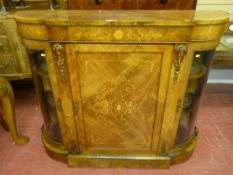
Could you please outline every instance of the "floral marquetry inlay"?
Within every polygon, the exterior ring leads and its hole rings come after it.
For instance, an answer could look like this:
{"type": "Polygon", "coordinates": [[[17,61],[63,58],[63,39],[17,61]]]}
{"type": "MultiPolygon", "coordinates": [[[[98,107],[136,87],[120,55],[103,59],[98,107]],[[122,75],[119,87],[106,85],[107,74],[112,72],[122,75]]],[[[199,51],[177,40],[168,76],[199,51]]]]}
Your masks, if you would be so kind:
{"type": "MultiPolygon", "coordinates": [[[[78,27],[72,28],[72,26],[69,30],[69,37],[75,40],[84,41],[137,41],[137,42],[141,41],[152,42],[160,40],[167,40],[168,38],[172,39],[171,33],[175,32],[171,29],[166,28],[162,27],[153,28],[149,27],[136,27],[132,28],[126,27],[111,27],[113,28],[107,27],[78,27]],[[166,36],[162,35],[166,32],[166,36]]],[[[187,38],[187,33],[188,33],[190,29],[182,28],[180,28],[183,34],[182,37],[187,38]]]]}
{"type": "Polygon", "coordinates": [[[137,110],[137,101],[133,98],[129,98],[134,96],[134,92],[135,88],[126,77],[123,77],[119,76],[105,83],[102,87],[97,93],[95,97],[96,98],[90,98],[89,102],[87,100],[87,104],[90,103],[92,104],[91,106],[87,107],[87,111],[93,110],[95,111],[96,109],[96,115],[97,117],[101,117],[103,115],[110,115],[111,117],[122,118],[126,117],[126,115],[130,115],[135,113],[137,110]]]}

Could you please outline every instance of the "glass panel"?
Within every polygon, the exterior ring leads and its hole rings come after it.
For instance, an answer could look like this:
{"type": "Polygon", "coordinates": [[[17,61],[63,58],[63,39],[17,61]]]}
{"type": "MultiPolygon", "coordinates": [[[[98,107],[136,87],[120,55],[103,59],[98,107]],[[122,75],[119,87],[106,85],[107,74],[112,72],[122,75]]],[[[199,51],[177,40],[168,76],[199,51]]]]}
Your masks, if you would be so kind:
{"type": "Polygon", "coordinates": [[[42,51],[29,51],[32,68],[33,74],[34,82],[39,99],[43,116],[44,120],[44,128],[43,128],[47,135],[48,136],[53,140],[58,142],[62,142],[62,138],[61,137],[59,124],[55,106],[55,104],[52,91],[50,82],[48,74],[48,69],[45,57],[45,53],[42,51]]]}
{"type": "Polygon", "coordinates": [[[177,130],[176,144],[180,144],[185,142],[186,141],[190,138],[191,138],[194,133],[195,125],[195,121],[197,116],[198,108],[203,90],[206,84],[207,79],[210,65],[212,58],[213,58],[214,50],[208,50],[210,51],[205,51],[195,52],[195,53],[190,73],[189,77],[189,81],[184,101],[183,108],[183,109],[179,123],[178,132],[177,130]]]}

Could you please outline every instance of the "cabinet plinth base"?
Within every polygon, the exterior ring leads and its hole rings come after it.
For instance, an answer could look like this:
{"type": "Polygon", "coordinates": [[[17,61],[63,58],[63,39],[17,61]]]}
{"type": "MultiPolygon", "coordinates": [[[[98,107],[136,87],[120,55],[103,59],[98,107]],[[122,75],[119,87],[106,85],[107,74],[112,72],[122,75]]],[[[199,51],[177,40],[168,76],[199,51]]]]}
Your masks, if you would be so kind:
{"type": "Polygon", "coordinates": [[[114,167],[137,168],[169,168],[170,165],[180,163],[185,161],[190,158],[196,146],[197,142],[197,131],[189,141],[181,145],[175,146],[167,155],[161,156],[151,156],[145,155],[147,156],[137,155],[121,155],[87,154],[71,154],[66,150],[64,146],[49,139],[46,134],[42,130],[42,140],[47,153],[52,158],[66,163],[70,166],[85,167],[91,166],[92,167],[114,167]]]}

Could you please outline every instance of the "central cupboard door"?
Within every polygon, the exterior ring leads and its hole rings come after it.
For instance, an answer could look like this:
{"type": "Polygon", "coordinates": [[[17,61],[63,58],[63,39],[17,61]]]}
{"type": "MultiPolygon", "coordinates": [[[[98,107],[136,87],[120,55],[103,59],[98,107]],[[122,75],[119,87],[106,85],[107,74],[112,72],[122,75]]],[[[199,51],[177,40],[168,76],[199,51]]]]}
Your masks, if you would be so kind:
{"type": "Polygon", "coordinates": [[[157,153],[164,108],[172,60],[172,45],[140,44],[66,44],[66,52],[72,92],[73,102],[79,108],[74,117],[75,123],[79,145],[80,153],[144,153],[155,154],[157,153]]]}

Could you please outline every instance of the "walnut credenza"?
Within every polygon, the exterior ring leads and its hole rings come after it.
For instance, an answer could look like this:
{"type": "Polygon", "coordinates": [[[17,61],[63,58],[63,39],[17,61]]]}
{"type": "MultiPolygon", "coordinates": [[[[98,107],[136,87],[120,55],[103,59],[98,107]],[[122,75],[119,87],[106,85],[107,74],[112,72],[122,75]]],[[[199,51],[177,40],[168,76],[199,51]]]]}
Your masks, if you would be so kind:
{"type": "Polygon", "coordinates": [[[31,58],[33,76],[38,95],[41,102],[41,107],[45,123],[42,129],[42,140],[47,151],[53,158],[67,162],[71,166],[125,167],[154,167],[167,168],[171,164],[182,162],[190,157],[197,142],[197,133],[195,127],[195,121],[199,102],[207,78],[212,56],[222,34],[228,18],[227,13],[215,11],[73,11],[22,11],[15,15],[19,32],[31,58]]]}

